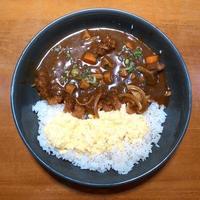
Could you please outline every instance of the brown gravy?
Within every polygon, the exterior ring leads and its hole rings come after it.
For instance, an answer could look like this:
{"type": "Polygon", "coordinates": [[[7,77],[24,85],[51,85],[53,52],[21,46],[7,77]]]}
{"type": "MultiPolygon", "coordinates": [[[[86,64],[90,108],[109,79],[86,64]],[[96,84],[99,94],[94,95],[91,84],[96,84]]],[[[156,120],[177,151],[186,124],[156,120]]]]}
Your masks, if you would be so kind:
{"type": "Polygon", "coordinates": [[[167,105],[168,100],[171,93],[166,83],[164,72],[164,65],[159,62],[159,56],[157,55],[141,41],[127,33],[111,29],[98,28],[96,29],[82,30],[65,38],[49,50],[38,66],[35,79],[36,87],[41,97],[47,100],[49,104],[65,103],[65,112],[71,112],[75,117],[84,118],[88,114],[92,114],[98,116],[98,110],[110,111],[120,109],[122,103],[126,103],[128,113],[141,113],[145,111],[151,101],[155,101],[161,104],[167,105]],[[131,89],[127,85],[136,86],[131,89]]]}

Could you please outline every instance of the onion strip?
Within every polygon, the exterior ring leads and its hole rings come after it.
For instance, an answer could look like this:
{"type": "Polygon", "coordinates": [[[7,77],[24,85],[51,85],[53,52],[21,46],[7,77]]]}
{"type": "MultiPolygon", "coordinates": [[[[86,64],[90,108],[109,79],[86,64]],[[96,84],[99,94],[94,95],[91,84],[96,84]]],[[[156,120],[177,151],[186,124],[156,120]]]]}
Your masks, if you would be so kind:
{"type": "Polygon", "coordinates": [[[143,97],[145,97],[145,95],[144,91],[140,88],[134,85],[127,85],[128,90],[134,90],[139,92],[142,96],[143,97]]]}
{"type": "Polygon", "coordinates": [[[84,103],[80,102],[77,98],[75,99],[78,104],[84,106],[90,104],[94,98],[94,96],[91,96],[91,97],[88,101],[84,103]]]}
{"type": "Polygon", "coordinates": [[[138,99],[132,94],[125,93],[127,94],[121,94],[120,97],[124,97],[129,99],[133,101],[133,103],[134,101],[137,106],[138,108],[138,111],[142,110],[142,105],[138,99]]]}
{"type": "Polygon", "coordinates": [[[131,93],[131,90],[135,90],[135,91],[139,92],[142,98],[143,110],[146,110],[147,106],[148,105],[150,96],[146,96],[143,90],[140,88],[134,85],[129,85],[127,86],[128,90],[130,90],[131,93]]]}
{"type": "Polygon", "coordinates": [[[95,118],[99,118],[98,109],[98,103],[102,95],[102,93],[99,93],[96,97],[95,101],[94,102],[94,116],[95,118]]]}

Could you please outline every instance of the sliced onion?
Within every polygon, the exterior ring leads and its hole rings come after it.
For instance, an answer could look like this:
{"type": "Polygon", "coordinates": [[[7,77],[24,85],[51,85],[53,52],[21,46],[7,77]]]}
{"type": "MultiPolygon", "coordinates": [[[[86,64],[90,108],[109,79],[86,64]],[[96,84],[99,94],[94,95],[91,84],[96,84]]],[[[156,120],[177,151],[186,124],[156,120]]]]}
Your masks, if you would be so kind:
{"type": "Polygon", "coordinates": [[[155,85],[157,80],[156,79],[153,73],[144,67],[140,66],[139,65],[136,69],[143,74],[146,78],[148,84],[151,85],[155,85]]]}
{"type": "Polygon", "coordinates": [[[128,90],[130,90],[131,93],[133,94],[133,92],[131,92],[132,89],[133,90],[139,92],[142,98],[142,101],[143,109],[141,110],[145,111],[146,110],[148,105],[150,101],[149,102],[150,96],[148,95],[147,97],[144,92],[141,88],[140,88],[134,85],[129,85],[127,86],[128,90]]]}
{"type": "Polygon", "coordinates": [[[80,102],[77,98],[75,99],[78,104],[84,106],[90,104],[94,98],[94,96],[91,96],[89,100],[88,101],[84,103],[80,102]]]}
{"type": "Polygon", "coordinates": [[[141,111],[142,109],[142,105],[140,101],[139,101],[137,97],[136,97],[132,94],[127,93],[125,94],[121,94],[120,97],[124,97],[129,99],[133,101],[137,106],[138,107],[138,111],[141,111]]]}
{"type": "Polygon", "coordinates": [[[94,116],[95,118],[99,118],[98,109],[98,103],[102,95],[101,91],[96,97],[96,99],[94,101],[94,116]]]}
{"type": "Polygon", "coordinates": [[[134,90],[139,92],[142,96],[143,97],[145,97],[145,95],[144,91],[140,88],[134,85],[127,85],[128,90],[134,90]]]}

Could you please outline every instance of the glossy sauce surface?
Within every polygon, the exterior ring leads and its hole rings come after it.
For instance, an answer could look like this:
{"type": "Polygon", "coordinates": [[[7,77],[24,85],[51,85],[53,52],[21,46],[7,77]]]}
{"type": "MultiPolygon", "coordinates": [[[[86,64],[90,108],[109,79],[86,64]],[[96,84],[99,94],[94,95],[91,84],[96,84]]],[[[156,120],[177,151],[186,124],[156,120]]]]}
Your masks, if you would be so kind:
{"type": "Polygon", "coordinates": [[[71,112],[75,116],[81,118],[88,114],[95,114],[95,110],[100,110],[109,111],[119,109],[122,103],[130,104],[128,113],[141,113],[145,111],[151,101],[156,101],[160,104],[167,105],[168,100],[170,95],[170,91],[166,83],[164,72],[164,65],[159,62],[159,56],[157,55],[141,41],[129,34],[117,30],[98,28],[96,29],[83,30],[65,38],[57,44],[48,52],[39,65],[36,72],[36,77],[35,81],[37,89],[42,98],[46,99],[50,104],[65,103],[65,112],[71,112]],[[144,106],[141,99],[144,95],[136,88],[140,88],[145,94],[146,102],[144,106]],[[126,86],[131,85],[136,86],[135,93],[131,92],[126,86]],[[133,102],[135,97],[141,101],[142,108],[138,108],[138,104],[133,102]],[[95,109],[95,98],[98,97],[98,104],[95,109]],[[152,58],[156,58],[155,62],[152,63],[152,58]],[[131,98],[129,94],[136,96],[131,98]]]}

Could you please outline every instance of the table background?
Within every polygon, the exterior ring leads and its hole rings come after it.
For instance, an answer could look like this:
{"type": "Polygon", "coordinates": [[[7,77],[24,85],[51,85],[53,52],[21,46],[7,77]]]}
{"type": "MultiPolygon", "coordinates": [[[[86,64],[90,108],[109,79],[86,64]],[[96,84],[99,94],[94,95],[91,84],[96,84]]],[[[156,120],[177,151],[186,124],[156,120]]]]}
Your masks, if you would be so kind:
{"type": "Polygon", "coordinates": [[[77,199],[81,200],[86,199],[102,199],[106,200],[111,199],[119,200],[140,199],[200,199],[200,96],[200,0],[153,0],[149,1],[139,0],[36,0],[0,0],[0,153],[0,199],[21,199],[49,199],[77,199]],[[18,58],[25,46],[38,31],[53,20],[67,13],[81,9],[93,7],[104,7],[115,8],[125,10],[145,18],[160,28],[175,44],[180,51],[184,58],[189,70],[193,89],[193,110],[189,128],[180,146],[175,154],[165,167],[160,170],[157,174],[141,184],[134,186],[130,186],[119,189],[104,189],[102,190],[90,189],[63,183],[48,174],[33,158],[26,148],[19,136],[13,122],[11,114],[9,98],[9,89],[11,80],[11,76],[18,58]]]}

